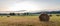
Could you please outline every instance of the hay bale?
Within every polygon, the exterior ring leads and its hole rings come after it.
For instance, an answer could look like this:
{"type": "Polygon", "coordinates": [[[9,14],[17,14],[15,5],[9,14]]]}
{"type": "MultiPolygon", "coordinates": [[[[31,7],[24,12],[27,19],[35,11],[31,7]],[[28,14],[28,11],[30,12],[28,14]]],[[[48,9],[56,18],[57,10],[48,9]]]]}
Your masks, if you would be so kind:
{"type": "Polygon", "coordinates": [[[56,16],[60,16],[60,15],[56,15],[56,16]]]}
{"type": "Polygon", "coordinates": [[[2,15],[1,17],[3,17],[2,15]]]}
{"type": "Polygon", "coordinates": [[[11,16],[6,16],[9,17],[11,16]]]}
{"type": "Polygon", "coordinates": [[[42,14],[39,16],[39,20],[42,21],[49,21],[49,17],[48,14],[42,14]]]}
{"type": "Polygon", "coordinates": [[[51,17],[52,17],[52,15],[48,15],[51,17]]]}

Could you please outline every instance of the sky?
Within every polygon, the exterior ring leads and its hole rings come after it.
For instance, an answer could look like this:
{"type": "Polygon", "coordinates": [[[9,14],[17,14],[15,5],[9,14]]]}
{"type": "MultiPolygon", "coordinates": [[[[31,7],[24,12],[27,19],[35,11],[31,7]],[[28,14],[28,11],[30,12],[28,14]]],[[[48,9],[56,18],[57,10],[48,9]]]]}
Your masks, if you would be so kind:
{"type": "Polygon", "coordinates": [[[0,0],[0,11],[15,11],[26,10],[26,12],[37,11],[56,11],[60,10],[60,0],[0,0]]]}

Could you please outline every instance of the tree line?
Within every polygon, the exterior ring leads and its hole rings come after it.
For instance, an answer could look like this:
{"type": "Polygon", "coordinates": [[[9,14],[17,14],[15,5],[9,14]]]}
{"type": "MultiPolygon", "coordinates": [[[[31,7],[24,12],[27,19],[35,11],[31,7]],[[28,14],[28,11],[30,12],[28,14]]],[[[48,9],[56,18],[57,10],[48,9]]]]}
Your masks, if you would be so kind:
{"type": "Polygon", "coordinates": [[[25,15],[23,16],[28,15],[32,15],[32,13],[10,13],[8,14],[0,14],[1,15],[12,15],[10,16],[19,15],[25,15]]]}

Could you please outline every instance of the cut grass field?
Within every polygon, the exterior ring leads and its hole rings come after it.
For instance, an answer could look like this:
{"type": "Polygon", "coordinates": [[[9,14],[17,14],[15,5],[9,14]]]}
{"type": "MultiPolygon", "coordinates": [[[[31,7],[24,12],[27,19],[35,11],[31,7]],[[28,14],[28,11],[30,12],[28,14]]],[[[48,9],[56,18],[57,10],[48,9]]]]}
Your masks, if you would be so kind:
{"type": "Polygon", "coordinates": [[[56,14],[52,14],[52,17],[50,17],[50,21],[48,22],[43,22],[39,21],[39,17],[38,19],[39,16],[13,16],[7,17],[8,16],[3,16],[1,17],[0,15],[0,26],[60,26],[60,16],[56,16],[56,14]]]}

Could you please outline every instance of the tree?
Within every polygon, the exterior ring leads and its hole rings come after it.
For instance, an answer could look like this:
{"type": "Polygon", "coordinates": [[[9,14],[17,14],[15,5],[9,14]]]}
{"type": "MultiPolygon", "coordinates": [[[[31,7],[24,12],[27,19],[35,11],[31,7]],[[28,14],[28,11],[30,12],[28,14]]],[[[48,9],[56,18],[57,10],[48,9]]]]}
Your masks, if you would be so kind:
{"type": "Polygon", "coordinates": [[[25,13],[22,15],[29,15],[29,13],[25,13]]]}
{"type": "Polygon", "coordinates": [[[12,16],[16,14],[14,13],[10,13],[11,14],[8,14],[12,16]]]}

